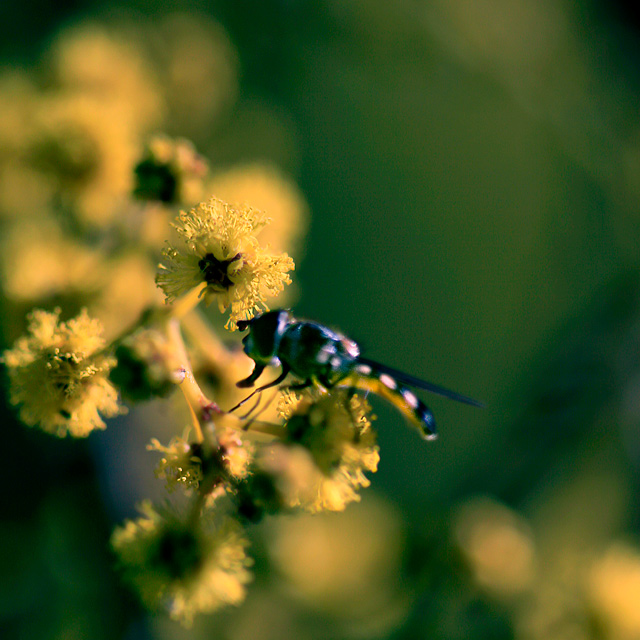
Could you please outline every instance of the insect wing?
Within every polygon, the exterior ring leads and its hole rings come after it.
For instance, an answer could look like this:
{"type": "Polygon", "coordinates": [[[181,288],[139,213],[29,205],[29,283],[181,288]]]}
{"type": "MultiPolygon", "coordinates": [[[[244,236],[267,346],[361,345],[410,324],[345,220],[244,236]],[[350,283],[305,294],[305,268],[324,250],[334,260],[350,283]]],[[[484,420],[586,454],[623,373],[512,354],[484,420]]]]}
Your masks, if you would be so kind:
{"type": "Polygon", "coordinates": [[[425,390],[452,400],[480,408],[484,408],[484,404],[474,399],[441,386],[418,378],[404,372],[360,356],[358,362],[369,366],[381,373],[385,373],[391,376],[400,382],[413,387],[425,390]]]}

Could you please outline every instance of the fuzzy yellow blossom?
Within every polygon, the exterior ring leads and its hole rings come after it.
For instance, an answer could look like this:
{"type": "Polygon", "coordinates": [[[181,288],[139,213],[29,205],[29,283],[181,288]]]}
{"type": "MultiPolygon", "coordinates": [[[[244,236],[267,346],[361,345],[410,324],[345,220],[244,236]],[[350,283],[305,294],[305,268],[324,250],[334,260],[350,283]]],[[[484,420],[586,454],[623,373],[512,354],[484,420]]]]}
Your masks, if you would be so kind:
{"type": "Polygon", "coordinates": [[[38,216],[49,201],[53,191],[52,184],[28,163],[27,152],[28,141],[32,139],[37,106],[41,96],[31,80],[24,72],[13,70],[0,73],[0,217],[23,220],[27,218],[38,216]]]}
{"type": "Polygon", "coordinates": [[[20,406],[20,418],[29,426],[39,425],[43,430],[61,437],[68,435],[85,438],[92,430],[106,428],[101,416],[111,417],[123,412],[117,401],[117,391],[106,378],[116,359],[98,352],[104,345],[101,326],[98,320],[90,318],[85,309],[77,317],[66,322],[59,322],[60,309],[52,313],[37,309],[29,315],[28,334],[18,339],[12,349],[5,351],[2,358],[8,370],[11,402],[20,406]]]}
{"type": "Polygon", "coordinates": [[[141,507],[142,516],[134,521],[128,521],[112,533],[111,544],[119,559],[119,563],[125,577],[138,592],[145,605],[154,609],[164,608],[172,618],[187,626],[191,625],[194,615],[198,613],[210,613],[224,606],[241,604],[245,597],[245,586],[251,579],[246,551],[247,541],[242,537],[240,527],[235,521],[227,520],[217,527],[206,516],[198,521],[198,526],[182,522],[174,514],[158,512],[149,502],[141,507]]]}
{"type": "Polygon", "coordinates": [[[32,131],[34,113],[39,94],[33,81],[25,72],[16,69],[12,70],[4,70],[0,75],[0,159],[7,159],[16,160],[16,155],[24,151],[25,143],[32,131]]]}
{"type": "Polygon", "coordinates": [[[305,514],[295,518],[274,518],[268,524],[270,555],[280,573],[290,584],[288,590],[294,598],[310,608],[349,622],[351,628],[363,627],[368,630],[361,633],[362,637],[383,637],[397,624],[409,605],[409,599],[399,596],[408,585],[402,571],[403,535],[398,515],[391,506],[369,495],[362,503],[349,508],[343,513],[305,514]]]}
{"type": "Polygon", "coordinates": [[[228,111],[238,95],[238,56],[224,28],[207,15],[190,12],[170,14],[155,20],[158,69],[169,112],[167,119],[173,129],[191,137],[202,137],[202,132],[209,131],[222,114],[228,111]]]}
{"type": "Polygon", "coordinates": [[[179,487],[189,490],[198,488],[206,475],[213,491],[219,489],[228,476],[238,479],[245,478],[249,471],[249,465],[253,457],[254,447],[250,442],[243,440],[236,430],[225,427],[216,427],[216,435],[217,447],[214,449],[201,443],[187,441],[187,433],[173,438],[165,447],[157,439],[153,438],[146,449],[158,451],[163,455],[156,468],[156,477],[165,479],[167,488],[170,492],[179,487]]]}
{"type": "Polygon", "coordinates": [[[112,223],[117,217],[132,188],[132,168],[138,154],[136,131],[120,104],[102,100],[95,96],[82,94],[51,97],[40,101],[30,148],[30,158],[33,166],[42,172],[44,177],[53,181],[59,197],[81,219],[90,224],[100,226],[112,223]]]}
{"type": "Polygon", "coordinates": [[[165,106],[159,84],[155,78],[152,66],[141,47],[135,41],[141,37],[132,29],[107,29],[103,25],[84,23],[61,31],[53,45],[51,55],[53,72],[57,82],[64,90],[93,96],[101,101],[116,104],[122,109],[125,116],[143,132],[151,129],[159,124],[165,114],[165,106]]]}
{"type": "Polygon", "coordinates": [[[44,217],[37,221],[31,220],[16,224],[6,230],[0,244],[1,249],[0,262],[2,269],[3,289],[9,298],[20,301],[32,301],[43,300],[60,295],[89,294],[95,292],[105,271],[105,259],[98,251],[78,243],[71,237],[64,235],[58,224],[50,218],[44,217]]]}
{"type": "Polygon", "coordinates": [[[606,637],[618,640],[631,640],[640,637],[640,551],[629,544],[617,542],[606,551],[602,558],[595,562],[590,572],[588,583],[590,600],[598,618],[607,632],[606,637]]]}
{"type": "Polygon", "coordinates": [[[365,472],[376,472],[379,459],[379,450],[368,414],[370,410],[367,401],[357,395],[350,398],[344,392],[326,394],[318,401],[311,404],[302,402],[296,412],[286,424],[287,435],[285,443],[275,443],[260,450],[256,459],[255,472],[257,477],[271,478],[277,499],[270,498],[267,512],[279,503],[283,508],[290,509],[300,508],[313,513],[325,510],[342,512],[349,503],[360,500],[359,490],[371,484],[365,472]]]}
{"type": "Polygon", "coordinates": [[[274,254],[260,245],[256,236],[269,219],[263,214],[247,207],[235,208],[213,197],[209,202],[203,203],[188,212],[182,212],[174,225],[180,237],[178,246],[168,245],[164,251],[165,263],[160,265],[156,280],[158,285],[164,292],[168,303],[198,286],[205,284],[203,295],[207,305],[216,298],[221,312],[230,307],[230,315],[226,327],[234,330],[236,321],[253,317],[255,312],[268,309],[266,302],[267,297],[276,295],[291,281],[288,272],[294,268],[293,260],[286,254],[274,254]]]}
{"type": "Polygon", "coordinates": [[[535,550],[531,532],[524,521],[514,512],[502,505],[486,498],[479,498],[464,504],[458,512],[455,522],[455,534],[457,542],[475,581],[481,586],[497,596],[511,596],[522,592],[530,586],[536,574],[535,550]]]}
{"type": "Polygon", "coordinates": [[[315,402],[302,402],[286,424],[287,438],[290,442],[303,445],[309,450],[317,466],[327,477],[342,470],[347,475],[358,469],[375,470],[379,458],[376,437],[369,418],[370,407],[363,397],[335,389],[332,393],[324,394],[315,402]]]}

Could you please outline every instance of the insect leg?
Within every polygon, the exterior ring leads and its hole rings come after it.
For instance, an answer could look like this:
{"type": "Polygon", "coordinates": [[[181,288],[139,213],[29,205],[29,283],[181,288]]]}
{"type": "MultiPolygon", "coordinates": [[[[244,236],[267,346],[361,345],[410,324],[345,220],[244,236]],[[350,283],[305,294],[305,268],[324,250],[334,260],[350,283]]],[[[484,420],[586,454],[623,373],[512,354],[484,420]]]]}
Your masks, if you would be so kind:
{"type": "Polygon", "coordinates": [[[257,413],[255,413],[259,405],[263,398],[261,395],[258,403],[245,417],[246,420],[253,412],[254,414],[247,422],[243,427],[244,432],[250,429],[251,425],[255,423],[260,416],[269,406],[275,398],[279,390],[274,388],[274,392],[271,397],[257,413]]]}
{"type": "MultiPolygon", "coordinates": [[[[248,396],[228,411],[230,413],[236,410],[256,394],[261,392],[269,388],[279,385],[286,377],[290,371],[290,368],[286,365],[282,363],[282,370],[278,377],[270,382],[257,388],[248,396]]],[[[237,386],[240,386],[240,383],[237,383],[237,386]]],[[[251,386],[249,385],[242,385],[245,386],[251,386]]]]}
{"type": "Polygon", "coordinates": [[[265,368],[265,365],[255,363],[254,369],[252,373],[245,379],[241,380],[236,383],[236,387],[245,388],[253,386],[253,385],[263,372],[265,368]]]}
{"type": "MultiPolygon", "coordinates": [[[[261,398],[262,397],[258,396],[254,404],[247,412],[247,413],[242,416],[238,416],[239,419],[244,420],[248,418],[256,409],[259,406],[261,398]]],[[[252,392],[251,396],[244,399],[241,404],[234,407],[232,411],[241,406],[247,401],[254,395],[252,392]]]]}

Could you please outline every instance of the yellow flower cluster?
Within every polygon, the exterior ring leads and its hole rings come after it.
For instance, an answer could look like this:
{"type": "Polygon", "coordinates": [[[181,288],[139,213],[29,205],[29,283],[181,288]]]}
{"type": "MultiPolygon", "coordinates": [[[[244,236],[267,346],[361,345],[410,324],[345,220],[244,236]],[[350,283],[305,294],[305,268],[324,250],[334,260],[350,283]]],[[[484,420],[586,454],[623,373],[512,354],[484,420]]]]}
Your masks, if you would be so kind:
{"type": "MultiPolygon", "coordinates": [[[[84,437],[106,426],[104,420],[124,412],[118,396],[131,403],[155,402],[179,389],[182,411],[176,422],[190,425],[181,435],[153,433],[148,449],[160,455],[155,475],[165,481],[168,492],[181,489],[182,510],[159,509],[144,503],[141,516],[115,529],[111,541],[123,573],[148,608],[161,609],[187,626],[195,615],[242,602],[250,577],[245,530],[266,515],[344,510],[370,482],[366,474],[377,470],[379,455],[367,401],[343,390],[315,390],[301,395],[278,388],[248,401],[238,382],[248,378],[253,362],[215,320],[215,310],[197,308],[215,301],[229,331],[266,310],[283,293],[295,267],[291,252],[300,252],[309,210],[296,184],[273,165],[251,163],[230,169],[217,166],[214,174],[189,139],[148,134],[163,125],[210,145],[210,120],[230,106],[237,92],[236,60],[228,39],[216,24],[179,17],[162,19],[146,36],[131,26],[123,33],[97,25],[81,26],[61,33],[48,57],[48,83],[45,87],[31,70],[0,74],[0,284],[5,297],[10,338],[19,336],[2,357],[10,383],[10,398],[23,422],[57,436],[84,437]],[[25,309],[34,306],[27,325],[24,330],[25,309]]],[[[157,427],[140,411],[139,429],[157,427]]]]}
{"type": "Polygon", "coordinates": [[[370,407],[364,398],[338,390],[322,396],[317,402],[302,404],[286,424],[288,441],[303,446],[312,459],[314,472],[303,491],[298,491],[297,499],[303,508],[312,512],[324,510],[339,511],[344,509],[348,503],[360,500],[358,490],[369,486],[370,482],[364,472],[376,472],[379,459],[379,449],[376,443],[376,435],[370,420],[370,407]]]}
{"type": "Polygon", "coordinates": [[[11,386],[11,402],[20,406],[20,417],[24,423],[31,426],[38,425],[44,430],[61,437],[68,435],[83,437],[95,429],[105,429],[105,424],[100,415],[111,417],[123,412],[117,401],[117,392],[106,376],[115,363],[114,357],[99,352],[104,345],[101,326],[98,320],[90,318],[85,310],[76,318],[63,323],[59,321],[60,309],[52,313],[36,309],[30,314],[28,335],[21,337],[10,350],[5,351],[2,358],[8,370],[11,386]]]}
{"type": "Polygon", "coordinates": [[[211,518],[201,518],[194,527],[173,513],[156,511],[149,502],[141,506],[142,516],[117,528],[112,535],[112,545],[117,554],[125,577],[138,591],[144,603],[152,609],[163,608],[173,618],[190,627],[196,613],[210,613],[223,606],[240,604],[245,596],[245,585],[252,579],[247,567],[252,564],[246,554],[247,543],[236,524],[229,520],[216,525],[211,518]]]}

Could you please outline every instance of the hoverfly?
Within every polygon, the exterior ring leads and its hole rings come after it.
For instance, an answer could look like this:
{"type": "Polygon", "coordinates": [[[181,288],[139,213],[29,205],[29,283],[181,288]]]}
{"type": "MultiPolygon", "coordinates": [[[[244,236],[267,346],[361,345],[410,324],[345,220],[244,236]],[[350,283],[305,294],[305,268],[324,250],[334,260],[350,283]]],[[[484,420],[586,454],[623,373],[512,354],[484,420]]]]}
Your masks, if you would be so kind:
{"type": "Polygon", "coordinates": [[[243,388],[252,387],[268,366],[281,366],[281,372],[276,379],[255,389],[253,393],[231,410],[235,410],[256,393],[281,384],[290,372],[300,381],[286,387],[292,390],[301,390],[315,385],[329,389],[338,386],[342,386],[374,393],[389,401],[420,433],[423,438],[429,440],[437,437],[434,417],[430,410],[407,386],[423,389],[462,403],[482,407],[482,403],[463,395],[362,357],[358,345],[352,340],[342,334],[316,322],[296,319],[289,310],[274,310],[257,316],[250,320],[237,321],[237,326],[242,331],[249,329],[249,333],[243,338],[243,351],[255,362],[253,372],[245,379],[238,382],[237,386],[243,388]]]}

